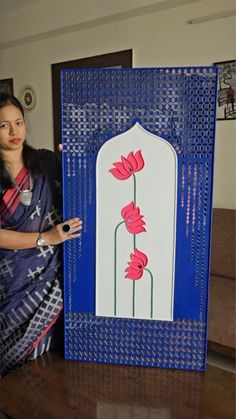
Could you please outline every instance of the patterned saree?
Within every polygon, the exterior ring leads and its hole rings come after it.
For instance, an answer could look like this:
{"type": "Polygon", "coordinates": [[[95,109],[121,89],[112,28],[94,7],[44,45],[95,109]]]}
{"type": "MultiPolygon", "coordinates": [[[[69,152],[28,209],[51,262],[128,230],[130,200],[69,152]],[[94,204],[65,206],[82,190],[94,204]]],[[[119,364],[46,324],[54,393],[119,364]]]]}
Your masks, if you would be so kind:
{"type": "MultiPolygon", "coordinates": [[[[61,254],[60,246],[47,246],[40,248],[34,248],[22,250],[14,250],[0,249],[0,377],[19,366],[24,362],[37,356],[48,350],[52,342],[52,332],[54,324],[58,318],[62,308],[61,269],[61,254]]],[[[42,149],[38,153],[43,165],[44,173],[34,180],[32,202],[28,207],[20,202],[19,191],[14,187],[3,192],[0,204],[0,228],[23,232],[42,232],[49,229],[61,221],[60,162],[54,153],[42,149]]],[[[29,188],[29,178],[27,170],[24,166],[15,179],[21,190],[29,188]]]]}

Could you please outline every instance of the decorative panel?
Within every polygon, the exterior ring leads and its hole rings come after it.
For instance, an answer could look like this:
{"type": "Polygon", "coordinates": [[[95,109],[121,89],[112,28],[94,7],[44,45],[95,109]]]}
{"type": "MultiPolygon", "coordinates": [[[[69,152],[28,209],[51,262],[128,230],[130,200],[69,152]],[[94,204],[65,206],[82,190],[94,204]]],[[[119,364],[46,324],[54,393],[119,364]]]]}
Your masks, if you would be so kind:
{"type": "Polygon", "coordinates": [[[64,246],[65,314],[65,359],[121,364],[201,370],[205,369],[206,351],[207,313],[212,197],[212,189],[217,73],[215,67],[192,67],[188,68],[112,69],[62,70],[62,126],[63,150],[64,220],[78,215],[83,220],[83,230],[80,238],[66,242],[64,246]]]}

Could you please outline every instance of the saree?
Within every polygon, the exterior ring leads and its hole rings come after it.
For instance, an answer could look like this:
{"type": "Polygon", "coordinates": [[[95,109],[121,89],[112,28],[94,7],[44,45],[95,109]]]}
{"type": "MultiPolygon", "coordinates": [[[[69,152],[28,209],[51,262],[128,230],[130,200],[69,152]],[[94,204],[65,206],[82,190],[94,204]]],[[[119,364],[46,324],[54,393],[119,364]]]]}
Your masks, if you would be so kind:
{"type": "MultiPolygon", "coordinates": [[[[62,310],[61,263],[61,245],[53,246],[44,246],[44,247],[16,250],[0,249],[0,377],[24,363],[24,362],[37,356],[48,350],[52,342],[52,329],[62,310]]],[[[0,204],[0,228],[23,232],[45,232],[62,221],[61,212],[60,162],[56,154],[47,150],[37,150],[40,159],[42,163],[43,173],[34,180],[32,200],[29,206],[23,205],[20,200],[20,192],[14,187],[2,192],[2,198],[0,204]]],[[[28,189],[30,183],[27,168],[23,167],[15,179],[21,190],[28,189]]]]}

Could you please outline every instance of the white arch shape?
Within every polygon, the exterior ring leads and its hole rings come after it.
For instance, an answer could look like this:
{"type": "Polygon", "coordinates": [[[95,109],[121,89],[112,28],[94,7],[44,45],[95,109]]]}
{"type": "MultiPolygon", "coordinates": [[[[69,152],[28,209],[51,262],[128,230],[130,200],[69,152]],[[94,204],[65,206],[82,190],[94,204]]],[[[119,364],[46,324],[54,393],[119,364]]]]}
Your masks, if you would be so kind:
{"type": "Polygon", "coordinates": [[[131,129],[113,138],[104,144],[98,153],[96,168],[96,202],[97,206],[96,219],[96,315],[101,316],[173,321],[176,229],[177,185],[177,156],[175,150],[168,142],[144,129],[140,124],[136,123],[131,129]],[[121,209],[128,207],[124,212],[127,216],[122,218],[121,209]],[[146,228],[145,232],[133,233],[146,228]],[[127,274],[133,278],[124,278],[127,274]],[[115,168],[119,171],[108,171],[115,168]],[[132,279],[138,275],[140,279],[132,279]],[[128,170],[132,172],[130,176],[128,170]]]}

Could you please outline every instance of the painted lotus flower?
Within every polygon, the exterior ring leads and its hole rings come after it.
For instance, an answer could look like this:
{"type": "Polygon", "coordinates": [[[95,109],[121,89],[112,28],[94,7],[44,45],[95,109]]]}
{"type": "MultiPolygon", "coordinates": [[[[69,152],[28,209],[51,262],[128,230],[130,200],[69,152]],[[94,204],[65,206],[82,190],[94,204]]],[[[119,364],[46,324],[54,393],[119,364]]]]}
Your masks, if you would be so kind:
{"type": "Polygon", "coordinates": [[[140,214],[140,210],[138,206],[137,208],[132,200],[132,202],[126,206],[121,210],[121,214],[125,222],[127,230],[132,234],[138,234],[142,232],[146,232],[146,229],[144,228],[145,222],[143,219],[144,216],[140,214]]]}
{"type": "Polygon", "coordinates": [[[125,278],[136,280],[140,279],[143,275],[143,272],[148,262],[148,256],[143,253],[136,248],[135,249],[133,254],[132,252],[130,256],[131,260],[132,261],[128,262],[128,266],[125,270],[126,273],[125,278]]]}
{"type": "Polygon", "coordinates": [[[115,167],[110,169],[109,171],[113,174],[113,176],[120,180],[125,180],[127,179],[135,173],[143,169],[145,163],[144,162],[142,155],[141,150],[138,150],[138,151],[134,153],[133,151],[129,153],[127,157],[121,156],[121,160],[122,161],[113,163],[115,167]]]}

